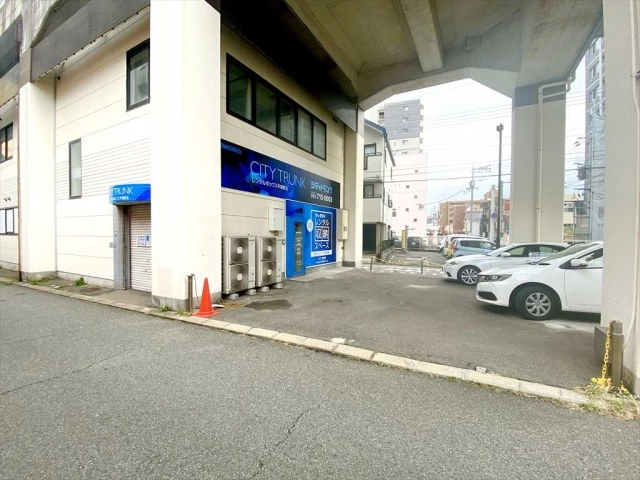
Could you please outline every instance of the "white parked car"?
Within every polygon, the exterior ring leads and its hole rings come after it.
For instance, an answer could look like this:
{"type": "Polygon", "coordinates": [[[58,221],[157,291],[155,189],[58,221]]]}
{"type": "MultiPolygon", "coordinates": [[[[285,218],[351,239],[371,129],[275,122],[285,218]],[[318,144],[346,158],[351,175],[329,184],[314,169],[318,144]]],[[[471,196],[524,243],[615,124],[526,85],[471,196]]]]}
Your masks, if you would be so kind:
{"type": "Polygon", "coordinates": [[[544,258],[537,263],[510,267],[499,267],[483,271],[479,274],[476,289],[476,299],[485,303],[507,307],[513,307],[525,318],[533,320],[547,320],[560,310],[596,313],[600,313],[602,296],[603,242],[594,242],[574,245],[560,252],[544,258]]]}
{"type": "Polygon", "coordinates": [[[564,243],[535,242],[533,243],[515,243],[492,251],[486,254],[468,255],[447,260],[443,265],[441,274],[444,278],[457,281],[466,285],[476,285],[478,272],[491,268],[501,266],[511,266],[529,263],[565,249],[569,246],[564,243]]]}

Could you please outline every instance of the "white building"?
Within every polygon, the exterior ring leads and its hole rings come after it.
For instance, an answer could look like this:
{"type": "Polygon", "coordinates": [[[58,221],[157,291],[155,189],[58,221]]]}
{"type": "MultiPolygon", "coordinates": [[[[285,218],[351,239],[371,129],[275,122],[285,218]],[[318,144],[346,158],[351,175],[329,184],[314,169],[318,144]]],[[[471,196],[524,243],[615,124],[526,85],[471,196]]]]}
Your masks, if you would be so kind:
{"type": "Polygon", "coordinates": [[[392,239],[392,233],[391,216],[393,203],[391,189],[395,164],[394,156],[391,150],[386,130],[373,122],[365,119],[363,193],[363,251],[380,254],[382,249],[382,241],[392,239]]]}
{"type": "Polygon", "coordinates": [[[584,199],[587,210],[589,240],[603,240],[604,234],[605,186],[605,129],[606,107],[605,72],[605,58],[604,39],[600,37],[593,40],[585,56],[586,84],[585,94],[586,98],[585,153],[585,162],[580,177],[584,182],[584,188],[576,192],[578,196],[584,199]]]}
{"type": "Polygon", "coordinates": [[[399,235],[406,230],[406,236],[424,236],[428,235],[427,221],[429,214],[426,203],[427,199],[427,157],[423,150],[424,120],[424,107],[419,99],[382,104],[376,110],[378,123],[384,126],[388,133],[389,142],[395,157],[396,165],[395,177],[392,187],[394,202],[392,227],[394,231],[399,235]]]}
{"type": "MultiPolygon", "coordinates": [[[[187,302],[187,278],[193,274],[199,287],[207,277],[213,295],[228,292],[223,279],[238,272],[224,269],[238,246],[224,250],[222,236],[246,238],[276,238],[278,271],[289,278],[314,269],[357,264],[361,257],[361,218],[355,207],[362,202],[362,172],[351,174],[359,182],[349,205],[345,193],[348,157],[363,156],[362,134],[357,142],[356,121],[347,125],[323,104],[310,86],[296,82],[222,19],[218,11],[206,2],[130,2],[62,2],[56,11],[17,1],[3,3],[3,19],[11,15],[3,32],[3,40],[18,38],[16,54],[3,70],[1,99],[1,167],[2,234],[0,238],[0,266],[20,271],[24,279],[54,275],[70,279],[81,277],[94,284],[152,292],[153,302],[183,309],[187,302]],[[349,229],[348,218],[360,225],[349,229]],[[179,26],[188,23],[192,28],[183,31],[179,26]],[[77,29],[77,39],[66,34],[77,29]]],[[[241,274],[260,285],[259,259],[241,274]]],[[[249,291],[253,283],[240,283],[236,289],[249,291]]]]}

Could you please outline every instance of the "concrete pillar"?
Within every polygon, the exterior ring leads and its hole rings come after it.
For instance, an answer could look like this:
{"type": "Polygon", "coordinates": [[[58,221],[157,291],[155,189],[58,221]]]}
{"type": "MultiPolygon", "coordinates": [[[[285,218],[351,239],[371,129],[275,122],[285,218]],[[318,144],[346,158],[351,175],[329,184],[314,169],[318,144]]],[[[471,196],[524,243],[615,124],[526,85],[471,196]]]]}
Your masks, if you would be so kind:
{"type": "Polygon", "coordinates": [[[358,108],[357,133],[345,127],[344,176],[343,193],[344,199],[343,208],[349,211],[348,226],[349,234],[348,239],[344,243],[344,256],[343,265],[359,268],[362,262],[363,222],[363,206],[364,152],[364,111],[358,108]]]}
{"type": "Polygon", "coordinates": [[[613,2],[603,2],[604,27],[606,90],[606,109],[607,113],[605,129],[606,147],[605,209],[604,235],[605,249],[603,280],[603,305],[601,324],[607,327],[612,320],[623,322],[624,346],[623,379],[636,395],[640,395],[640,322],[638,318],[640,310],[640,106],[640,7],[635,0],[625,0],[613,2]]]}
{"type": "Polygon", "coordinates": [[[562,241],[563,233],[563,223],[565,131],[565,97],[563,85],[550,84],[550,86],[534,85],[516,89],[513,102],[512,128],[511,179],[510,197],[511,201],[510,242],[543,241],[562,241]]]}
{"type": "Polygon", "coordinates": [[[56,272],[55,166],[55,138],[54,134],[55,116],[55,80],[52,74],[32,83],[28,82],[19,89],[19,108],[17,136],[18,149],[19,203],[19,266],[23,279],[51,276],[56,272]]]}
{"type": "Polygon", "coordinates": [[[152,295],[154,304],[166,304],[178,310],[186,308],[187,292],[187,275],[195,274],[197,296],[202,294],[204,279],[208,277],[209,289],[214,300],[221,293],[221,258],[220,89],[221,79],[220,64],[220,14],[204,0],[183,1],[179,0],[152,0],[150,16],[151,48],[150,56],[151,88],[152,160],[151,208],[152,220],[152,295]]]}

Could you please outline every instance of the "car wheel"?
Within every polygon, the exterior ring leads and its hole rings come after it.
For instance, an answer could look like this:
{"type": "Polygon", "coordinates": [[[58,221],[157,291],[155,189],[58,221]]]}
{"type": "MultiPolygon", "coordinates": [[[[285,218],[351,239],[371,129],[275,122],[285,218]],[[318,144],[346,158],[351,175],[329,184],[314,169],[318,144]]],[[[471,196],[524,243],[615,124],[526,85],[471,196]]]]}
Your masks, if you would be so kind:
{"type": "Polygon", "coordinates": [[[471,266],[464,266],[459,270],[458,275],[458,280],[462,283],[469,286],[477,284],[479,269],[475,267],[471,266]]]}
{"type": "Polygon", "coordinates": [[[516,309],[520,315],[527,319],[534,320],[545,320],[551,318],[556,312],[559,306],[554,293],[549,289],[543,286],[531,286],[526,287],[519,291],[515,298],[515,305],[516,309]]]}

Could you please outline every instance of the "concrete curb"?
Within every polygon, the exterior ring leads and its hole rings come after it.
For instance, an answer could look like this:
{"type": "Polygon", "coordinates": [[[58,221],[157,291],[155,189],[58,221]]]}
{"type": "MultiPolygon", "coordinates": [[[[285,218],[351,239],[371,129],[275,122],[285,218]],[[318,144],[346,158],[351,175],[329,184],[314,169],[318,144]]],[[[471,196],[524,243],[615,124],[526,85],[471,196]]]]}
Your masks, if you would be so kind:
{"type": "Polygon", "coordinates": [[[0,277],[0,282],[24,287],[109,306],[153,316],[245,335],[297,346],[312,350],[325,352],[367,362],[443,378],[454,379],[486,386],[519,394],[543,398],[570,405],[584,405],[591,402],[588,397],[576,391],[473,370],[426,362],[329,341],[222,321],[212,318],[205,318],[194,316],[186,316],[173,312],[163,312],[157,309],[111,301],[95,297],[16,281],[0,277]]]}

